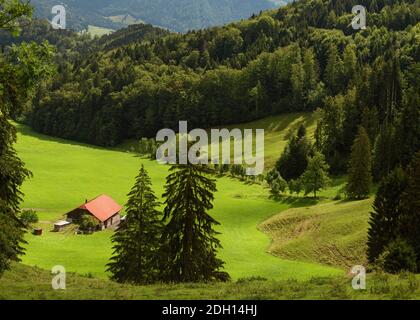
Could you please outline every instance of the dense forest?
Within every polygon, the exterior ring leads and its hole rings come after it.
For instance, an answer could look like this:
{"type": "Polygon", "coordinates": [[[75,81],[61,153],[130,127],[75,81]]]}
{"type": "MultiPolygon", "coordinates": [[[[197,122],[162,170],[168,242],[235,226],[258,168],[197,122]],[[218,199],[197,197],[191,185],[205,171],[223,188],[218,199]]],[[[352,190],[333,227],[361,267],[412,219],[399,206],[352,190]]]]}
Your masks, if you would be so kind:
{"type": "MultiPolygon", "coordinates": [[[[173,33],[161,35],[157,30],[126,44],[120,43],[99,46],[94,42],[95,49],[85,49],[82,54],[71,54],[81,50],[83,44],[89,48],[89,42],[82,42],[78,36],[67,37],[66,59],[57,59],[58,72],[53,80],[42,84],[27,119],[34,129],[47,134],[111,147],[128,138],[152,137],[162,127],[176,128],[179,120],[189,120],[191,127],[205,128],[253,120],[274,114],[295,111],[311,111],[321,107],[323,114],[316,135],[318,149],[323,152],[331,166],[331,170],[339,172],[345,169],[347,157],[360,124],[364,123],[373,145],[377,139],[378,148],[394,148],[384,144],[384,135],[395,135],[395,145],[401,147],[401,155],[394,151],[386,161],[408,163],[412,151],[418,149],[418,118],[420,51],[420,8],[419,1],[364,1],[369,11],[366,30],[355,30],[350,26],[352,6],[361,1],[331,1],[312,0],[299,1],[274,11],[269,11],[248,20],[220,27],[180,34],[173,33]]],[[[378,176],[391,165],[385,164],[375,169],[378,176]]]]}
{"type": "Polygon", "coordinates": [[[66,6],[68,27],[79,31],[85,29],[90,25],[114,29],[118,29],[133,23],[147,23],[180,32],[185,32],[189,30],[219,25],[249,17],[254,13],[273,8],[277,5],[285,3],[289,1],[257,0],[141,0],[64,0],[58,3],[54,0],[32,0],[32,4],[36,7],[35,16],[39,18],[47,18],[51,20],[51,8],[58,4],[62,4],[66,6]]]}

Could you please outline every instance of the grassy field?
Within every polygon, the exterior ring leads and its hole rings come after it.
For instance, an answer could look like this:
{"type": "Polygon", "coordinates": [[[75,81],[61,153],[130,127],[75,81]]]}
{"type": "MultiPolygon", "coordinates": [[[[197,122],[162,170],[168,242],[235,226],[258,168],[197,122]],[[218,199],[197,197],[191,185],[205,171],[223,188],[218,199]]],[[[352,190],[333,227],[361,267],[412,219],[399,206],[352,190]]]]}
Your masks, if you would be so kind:
{"type": "Polygon", "coordinates": [[[373,198],[367,200],[350,202],[344,201],[325,201],[315,206],[290,209],[272,217],[261,224],[260,228],[270,236],[273,241],[270,246],[269,252],[282,258],[304,261],[316,261],[320,263],[349,269],[355,265],[367,265],[366,254],[366,246],[369,214],[371,210],[373,198]]]}
{"type": "MultiPolygon", "coordinates": [[[[149,172],[158,195],[162,194],[164,181],[167,174],[167,167],[138,157],[132,153],[108,150],[67,141],[36,134],[26,127],[20,125],[17,148],[19,154],[34,174],[34,178],[26,182],[23,189],[25,196],[23,207],[37,210],[40,217],[40,223],[45,233],[41,236],[27,235],[27,252],[23,259],[23,263],[37,266],[49,270],[55,265],[63,265],[69,271],[106,278],[105,266],[111,254],[110,231],[106,231],[87,236],[51,232],[53,222],[59,219],[67,212],[101,193],[106,193],[122,204],[126,202],[126,195],[134,182],[134,178],[139,167],[143,163],[149,172]]],[[[276,202],[269,199],[267,190],[258,184],[250,185],[229,177],[225,177],[217,180],[218,191],[215,196],[215,207],[212,213],[221,223],[220,231],[223,248],[219,255],[226,261],[226,269],[234,279],[253,276],[259,276],[271,279],[309,279],[314,276],[334,276],[343,274],[343,270],[314,263],[293,261],[277,258],[265,252],[271,243],[269,237],[257,229],[258,225],[275,214],[287,209],[292,205],[288,202],[276,202]]]]}
{"type": "MultiPolygon", "coordinates": [[[[301,124],[305,125],[307,131],[307,135],[310,140],[314,140],[314,134],[316,127],[317,120],[320,116],[316,113],[293,113],[285,114],[269,117],[259,120],[243,124],[229,126],[225,127],[230,130],[236,128],[241,130],[248,129],[264,129],[265,131],[264,147],[265,165],[265,170],[271,169],[275,164],[286,146],[291,133],[295,133],[301,124]]],[[[138,141],[127,140],[116,148],[116,149],[128,151],[134,151],[138,150],[138,141]]],[[[233,141],[230,146],[233,153],[233,141]]],[[[188,128],[189,131],[195,128],[188,128]]],[[[211,154],[210,149],[209,147],[209,154],[211,154]]]]}
{"type": "Polygon", "coordinates": [[[96,36],[100,37],[104,35],[107,35],[115,31],[115,30],[107,28],[100,27],[92,25],[89,25],[87,30],[86,32],[91,34],[94,38],[96,36]]]}
{"type": "Polygon", "coordinates": [[[402,274],[398,276],[393,276],[382,274],[369,274],[367,280],[367,290],[356,291],[352,289],[350,277],[315,277],[306,281],[286,280],[274,280],[268,281],[264,279],[249,278],[225,283],[191,284],[192,283],[173,285],[158,284],[149,286],[141,286],[121,285],[107,280],[84,277],[76,274],[66,274],[66,290],[52,290],[51,285],[52,274],[45,270],[20,264],[15,264],[12,271],[6,272],[0,280],[0,299],[30,299],[41,300],[52,299],[56,300],[67,299],[89,300],[93,299],[100,300],[104,299],[111,300],[149,299],[177,300],[196,299],[229,300],[235,299],[250,300],[258,300],[267,299],[271,300],[326,299],[420,299],[420,279],[410,274],[402,274]]]}
{"type": "MultiPolygon", "coordinates": [[[[34,133],[27,126],[17,125],[19,133],[17,147],[19,155],[35,175],[24,184],[24,208],[37,210],[40,218],[39,226],[45,231],[42,236],[27,235],[27,251],[22,264],[18,264],[0,280],[1,298],[64,299],[189,299],[371,299],[419,298],[418,279],[410,275],[393,276],[377,274],[369,275],[368,290],[363,292],[352,291],[348,268],[356,264],[365,264],[365,244],[372,199],[350,202],[342,200],[346,177],[334,177],[330,186],[320,192],[318,199],[287,194],[277,201],[270,199],[268,189],[261,185],[244,182],[227,176],[216,179],[218,191],[215,195],[215,207],[211,213],[222,224],[218,229],[223,248],[219,253],[234,281],[227,283],[168,285],[159,285],[142,287],[122,286],[108,281],[105,266],[111,255],[110,230],[88,235],[75,235],[71,229],[62,233],[51,232],[54,222],[62,218],[65,213],[104,192],[123,205],[126,201],[126,195],[130,189],[140,165],[144,164],[151,177],[158,197],[162,194],[168,167],[138,156],[129,150],[135,145],[130,142],[111,150],[54,138],[34,133]],[[68,291],[58,292],[50,290],[51,276],[49,272],[54,265],[63,265],[69,273],[68,291]]],[[[265,129],[266,164],[273,165],[285,146],[289,135],[303,122],[307,127],[309,138],[313,137],[317,114],[288,114],[234,127],[265,129]]]]}

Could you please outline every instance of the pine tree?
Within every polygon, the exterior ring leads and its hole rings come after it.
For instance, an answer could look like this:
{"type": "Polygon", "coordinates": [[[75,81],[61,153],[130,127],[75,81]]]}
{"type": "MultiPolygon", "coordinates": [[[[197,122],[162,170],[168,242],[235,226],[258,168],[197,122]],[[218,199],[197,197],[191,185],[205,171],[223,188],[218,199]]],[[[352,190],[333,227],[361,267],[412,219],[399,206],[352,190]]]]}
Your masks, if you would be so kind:
{"type": "Polygon", "coordinates": [[[350,87],[354,84],[357,68],[357,59],[355,51],[356,50],[354,45],[347,45],[344,51],[343,56],[344,78],[345,86],[347,87],[351,86],[350,87]]]}
{"type": "Polygon", "coordinates": [[[348,197],[352,199],[361,199],[365,198],[369,195],[372,181],[371,166],[371,148],[368,135],[363,127],[360,127],[358,134],[353,143],[348,173],[348,183],[346,189],[348,197]]]}
{"type": "Polygon", "coordinates": [[[341,59],[336,46],[335,45],[331,45],[328,56],[327,63],[325,70],[325,77],[324,75],[325,82],[330,91],[333,96],[339,93],[342,88],[342,83],[341,81],[343,73],[343,63],[341,59]]]}
{"type": "MultiPolygon", "coordinates": [[[[6,56],[0,50],[0,277],[5,270],[10,268],[11,261],[20,261],[19,256],[25,252],[22,246],[24,242],[25,224],[19,219],[20,205],[23,195],[20,188],[26,178],[30,177],[30,172],[24,167],[24,163],[20,160],[13,146],[17,139],[16,130],[10,121],[13,116],[21,116],[22,108],[30,97],[33,88],[41,76],[49,74],[48,68],[43,69],[46,63],[50,63],[50,49],[49,45],[38,46],[33,43],[13,47],[6,56]]],[[[3,0],[0,7],[0,31],[5,30],[18,35],[20,18],[26,18],[30,16],[32,11],[29,4],[9,0],[5,5],[3,0]]]]}
{"type": "Polygon", "coordinates": [[[367,253],[369,261],[372,263],[376,260],[390,242],[396,239],[399,233],[399,220],[402,212],[401,203],[401,196],[407,185],[406,173],[399,167],[395,169],[386,177],[381,182],[377,194],[375,198],[369,224],[368,239],[368,248],[367,253]]]}
{"type": "Polygon", "coordinates": [[[417,256],[417,262],[418,270],[420,270],[420,234],[419,230],[420,224],[420,151],[415,154],[407,171],[408,180],[406,189],[401,198],[402,200],[402,215],[400,221],[400,234],[413,248],[417,256]]]}
{"type": "Polygon", "coordinates": [[[373,153],[373,175],[375,181],[379,181],[390,173],[390,171],[394,168],[397,161],[397,157],[395,153],[396,148],[395,141],[395,128],[390,124],[381,128],[380,132],[376,138],[373,153]]]}
{"type": "Polygon", "coordinates": [[[303,59],[303,60],[304,82],[303,80],[305,90],[308,92],[315,89],[318,83],[319,79],[319,69],[313,49],[312,48],[306,50],[303,59]]]}
{"type": "Polygon", "coordinates": [[[273,198],[278,198],[282,195],[281,194],[285,192],[288,187],[288,185],[286,181],[280,176],[282,175],[278,175],[277,178],[272,181],[270,185],[270,192],[273,198]]]}
{"type": "Polygon", "coordinates": [[[213,227],[220,224],[207,212],[213,208],[214,193],[216,189],[215,180],[208,177],[210,170],[207,166],[187,164],[188,165],[173,165],[170,170],[170,174],[167,178],[166,190],[164,194],[165,202],[164,218],[167,222],[162,239],[163,247],[161,255],[164,259],[162,266],[162,277],[165,282],[201,282],[215,280],[227,281],[230,275],[220,270],[223,268],[224,262],[216,257],[217,250],[221,248],[220,241],[216,238],[218,234],[213,227]]]}
{"type": "Polygon", "coordinates": [[[420,95],[414,88],[410,88],[404,96],[404,102],[403,107],[397,127],[398,153],[399,159],[404,166],[409,164],[413,156],[420,148],[420,95]]]}
{"type": "Polygon", "coordinates": [[[120,224],[112,238],[114,252],[111,261],[108,265],[108,269],[112,274],[111,279],[124,283],[145,284],[152,283],[158,279],[158,263],[160,240],[160,236],[162,229],[162,225],[159,218],[160,214],[157,210],[158,202],[152,188],[151,180],[142,164],[134,186],[128,195],[129,199],[126,205],[127,209],[126,220],[120,224]]]}
{"type": "Polygon", "coordinates": [[[315,152],[313,157],[309,158],[308,163],[307,169],[303,174],[301,178],[302,183],[305,191],[305,195],[309,194],[313,191],[315,199],[317,196],[317,192],[322,189],[326,187],[330,182],[330,177],[329,179],[328,173],[329,167],[325,160],[324,156],[319,152],[315,152]]]}
{"type": "Polygon", "coordinates": [[[276,169],[284,179],[288,181],[299,178],[305,170],[307,166],[308,161],[308,157],[311,153],[311,146],[309,141],[306,137],[306,131],[305,126],[301,125],[298,130],[297,135],[292,135],[283,153],[279,159],[276,164],[276,169]]]}
{"type": "Polygon", "coordinates": [[[300,49],[298,49],[296,55],[296,63],[291,66],[291,78],[290,76],[292,87],[293,97],[293,101],[295,105],[295,106],[299,107],[303,102],[304,84],[304,72],[303,65],[301,60],[300,49]]]}

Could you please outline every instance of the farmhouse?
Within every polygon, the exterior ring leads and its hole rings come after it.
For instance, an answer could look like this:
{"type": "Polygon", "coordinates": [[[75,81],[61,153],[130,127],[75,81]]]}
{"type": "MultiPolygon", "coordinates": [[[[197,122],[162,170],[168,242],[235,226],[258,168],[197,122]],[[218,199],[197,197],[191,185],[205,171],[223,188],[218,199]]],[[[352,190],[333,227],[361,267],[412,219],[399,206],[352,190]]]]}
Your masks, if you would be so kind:
{"type": "Polygon", "coordinates": [[[92,216],[97,223],[96,229],[101,230],[109,228],[115,226],[119,224],[121,219],[120,214],[122,207],[115,202],[112,198],[106,195],[101,195],[90,201],[87,201],[81,205],[77,208],[67,213],[67,220],[72,222],[77,223],[81,222],[83,217],[87,215],[92,216]]]}

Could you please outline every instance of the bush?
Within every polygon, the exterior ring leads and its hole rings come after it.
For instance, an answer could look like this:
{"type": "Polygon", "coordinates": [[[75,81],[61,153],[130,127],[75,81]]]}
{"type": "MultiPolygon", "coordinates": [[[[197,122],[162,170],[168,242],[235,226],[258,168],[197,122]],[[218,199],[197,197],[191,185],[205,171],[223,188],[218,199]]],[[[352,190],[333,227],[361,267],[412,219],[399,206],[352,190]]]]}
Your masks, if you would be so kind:
{"type": "Polygon", "coordinates": [[[291,194],[296,193],[298,196],[302,191],[303,187],[302,183],[300,179],[295,179],[297,180],[290,180],[288,184],[289,190],[291,194]]]}
{"type": "Polygon", "coordinates": [[[88,231],[92,231],[96,228],[97,224],[97,222],[94,217],[88,215],[84,215],[81,219],[79,225],[81,230],[88,231]]]}
{"type": "Polygon", "coordinates": [[[274,198],[280,197],[281,194],[285,192],[288,186],[287,182],[280,176],[278,178],[274,180],[271,184],[271,193],[274,198]]]}
{"type": "Polygon", "coordinates": [[[37,213],[33,210],[24,210],[21,215],[20,218],[23,223],[28,226],[31,224],[37,223],[39,220],[37,213]]]}
{"type": "Polygon", "coordinates": [[[417,271],[417,267],[416,263],[417,259],[416,254],[414,250],[405,240],[398,239],[391,242],[385,249],[383,255],[383,267],[386,272],[395,274],[402,271],[415,272],[417,271]]]}

